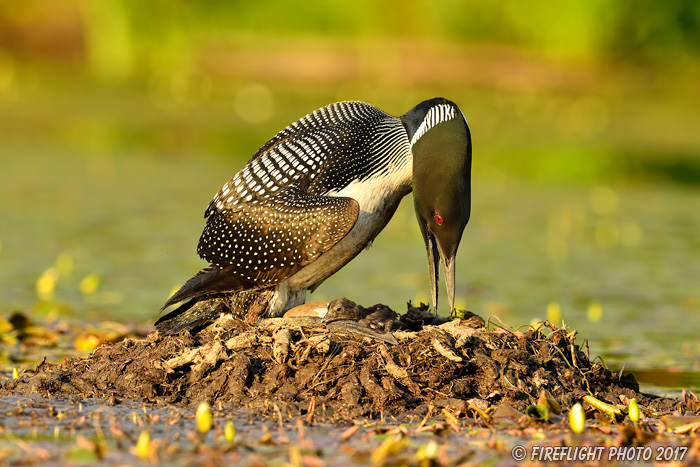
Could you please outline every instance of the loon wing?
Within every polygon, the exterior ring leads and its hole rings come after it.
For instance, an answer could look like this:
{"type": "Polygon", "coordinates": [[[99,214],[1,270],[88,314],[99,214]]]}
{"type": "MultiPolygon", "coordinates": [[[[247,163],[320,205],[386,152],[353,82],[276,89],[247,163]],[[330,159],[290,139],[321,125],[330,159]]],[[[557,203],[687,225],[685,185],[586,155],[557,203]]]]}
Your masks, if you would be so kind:
{"type": "Polygon", "coordinates": [[[400,120],[369,104],[356,101],[348,101],[331,104],[316,110],[288,126],[262,146],[251,158],[246,165],[227,182],[212,199],[205,212],[205,218],[213,213],[234,207],[243,202],[249,202],[256,198],[264,200],[291,186],[301,177],[308,177],[310,185],[307,191],[312,194],[323,195],[339,191],[352,181],[361,179],[384,170],[390,165],[400,164],[410,151],[406,130],[400,120]]]}
{"type": "Polygon", "coordinates": [[[184,300],[220,293],[228,293],[274,286],[314,261],[340,241],[353,228],[359,213],[359,205],[354,199],[346,197],[320,196],[309,194],[306,190],[308,179],[302,179],[295,184],[262,202],[242,202],[228,209],[211,213],[198,245],[198,254],[212,264],[198,273],[167,301],[163,308],[184,300]]]}

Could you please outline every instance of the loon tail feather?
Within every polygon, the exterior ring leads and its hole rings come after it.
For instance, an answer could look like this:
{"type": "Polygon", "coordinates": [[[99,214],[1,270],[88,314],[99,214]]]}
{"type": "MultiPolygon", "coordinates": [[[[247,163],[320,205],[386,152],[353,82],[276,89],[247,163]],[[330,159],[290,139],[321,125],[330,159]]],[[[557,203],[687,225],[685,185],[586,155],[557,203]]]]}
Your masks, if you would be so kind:
{"type": "Polygon", "coordinates": [[[241,278],[229,273],[226,269],[222,269],[214,265],[210,265],[200,271],[191,278],[174,294],[168,299],[161,309],[161,311],[170,306],[189,299],[199,299],[212,295],[242,291],[250,288],[250,284],[243,282],[241,278]]]}

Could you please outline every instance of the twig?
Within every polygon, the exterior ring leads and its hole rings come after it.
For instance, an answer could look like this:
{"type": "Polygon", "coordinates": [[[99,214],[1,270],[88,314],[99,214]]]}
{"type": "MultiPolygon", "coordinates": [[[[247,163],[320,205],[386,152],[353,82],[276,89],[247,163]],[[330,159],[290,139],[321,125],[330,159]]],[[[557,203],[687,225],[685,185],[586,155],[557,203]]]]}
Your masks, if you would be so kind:
{"type": "Polygon", "coordinates": [[[340,350],[338,349],[338,350],[333,352],[333,354],[328,357],[320,369],[311,381],[312,386],[316,380],[326,369],[330,363],[333,358],[338,354],[340,350]]]}

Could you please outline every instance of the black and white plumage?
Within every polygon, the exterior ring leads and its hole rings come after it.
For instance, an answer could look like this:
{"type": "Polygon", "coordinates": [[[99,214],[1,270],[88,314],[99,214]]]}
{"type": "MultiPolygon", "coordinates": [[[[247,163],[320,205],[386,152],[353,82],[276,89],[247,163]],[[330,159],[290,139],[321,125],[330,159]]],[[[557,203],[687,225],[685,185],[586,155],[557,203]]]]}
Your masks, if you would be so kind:
{"type": "Polygon", "coordinates": [[[406,117],[417,117],[410,112],[400,118],[394,117],[369,104],[355,101],[335,103],[317,110],[285,128],[256,152],[241,171],[225,184],[210,203],[205,213],[207,223],[198,245],[198,254],[212,264],[198,273],[167,301],[164,307],[186,300],[186,304],[160,319],[156,324],[162,332],[173,332],[187,327],[187,315],[200,299],[227,296],[234,313],[242,317],[279,316],[292,307],[304,303],[307,289],[312,291],[369,245],[392,217],[401,199],[412,190],[414,157],[412,146],[433,128],[443,122],[459,119],[467,126],[459,109],[452,103],[443,99],[434,99],[424,108],[415,107],[422,116],[419,122],[406,117]],[[265,299],[257,313],[250,313],[250,298],[265,293],[265,299]],[[236,296],[245,293],[246,300],[238,300],[236,296]]]}

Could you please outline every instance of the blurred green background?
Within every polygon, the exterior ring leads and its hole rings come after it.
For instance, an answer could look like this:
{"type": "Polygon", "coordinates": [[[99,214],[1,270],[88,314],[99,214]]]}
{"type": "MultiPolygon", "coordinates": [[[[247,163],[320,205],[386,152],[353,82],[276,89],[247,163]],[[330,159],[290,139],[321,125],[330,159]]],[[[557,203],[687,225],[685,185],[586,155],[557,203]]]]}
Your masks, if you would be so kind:
{"type": "MultiPolygon", "coordinates": [[[[204,264],[194,252],[209,199],[261,145],[289,123],[327,103],[347,99],[365,100],[397,116],[428,97],[445,96],[461,105],[474,137],[473,213],[459,253],[457,294],[461,305],[485,317],[496,315],[512,327],[546,318],[569,324],[590,340],[591,351],[613,365],[628,364],[644,382],[670,388],[700,385],[700,234],[700,3],[693,0],[608,2],[603,0],[541,1],[304,1],[66,0],[60,1],[0,1],[0,313],[24,310],[68,320],[152,322],[169,293],[204,264]]],[[[366,305],[382,302],[402,311],[407,299],[427,301],[428,283],[425,253],[408,198],[373,247],[325,283],[310,299],[325,300],[344,295],[366,305]]]]}

